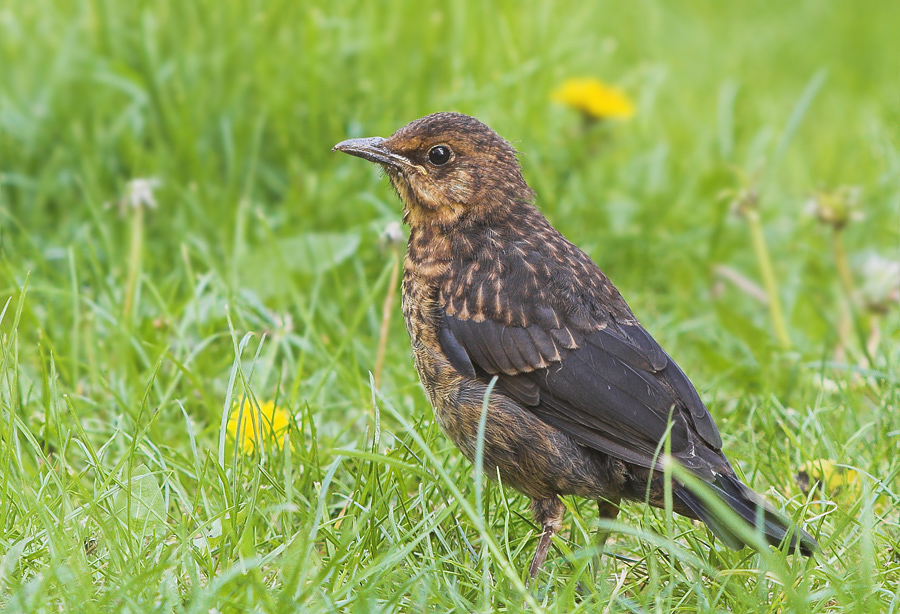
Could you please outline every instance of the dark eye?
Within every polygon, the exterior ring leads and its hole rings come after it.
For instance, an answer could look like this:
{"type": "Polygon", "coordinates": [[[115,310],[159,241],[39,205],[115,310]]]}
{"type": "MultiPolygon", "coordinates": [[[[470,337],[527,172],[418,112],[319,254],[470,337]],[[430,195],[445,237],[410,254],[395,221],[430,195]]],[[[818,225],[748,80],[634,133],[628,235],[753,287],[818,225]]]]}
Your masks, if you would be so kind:
{"type": "Polygon", "coordinates": [[[431,163],[436,166],[440,166],[446,164],[451,158],[453,154],[450,148],[444,145],[438,145],[431,148],[428,153],[428,158],[431,163]]]}

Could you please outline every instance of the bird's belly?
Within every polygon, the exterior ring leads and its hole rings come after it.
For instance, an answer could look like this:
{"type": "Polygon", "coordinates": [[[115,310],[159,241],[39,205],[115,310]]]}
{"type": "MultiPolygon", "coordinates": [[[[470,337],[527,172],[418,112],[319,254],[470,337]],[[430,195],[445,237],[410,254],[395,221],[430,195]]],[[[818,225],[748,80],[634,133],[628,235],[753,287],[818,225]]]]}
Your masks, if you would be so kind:
{"type": "MultiPolygon", "coordinates": [[[[619,491],[625,479],[625,468],[622,463],[599,452],[583,447],[562,432],[547,424],[496,388],[489,397],[485,426],[483,452],[483,468],[486,475],[535,499],[544,499],[560,494],[572,494],[592,498],[607,497],[619,491]]],[[[484,382],[459,374],[442,355],[413,340],[413,347],[417,371],[434,409],[436,418],[443,432],[470,461],[474,462],[478,445],[478,430],[488,386],[484,382]]]]}

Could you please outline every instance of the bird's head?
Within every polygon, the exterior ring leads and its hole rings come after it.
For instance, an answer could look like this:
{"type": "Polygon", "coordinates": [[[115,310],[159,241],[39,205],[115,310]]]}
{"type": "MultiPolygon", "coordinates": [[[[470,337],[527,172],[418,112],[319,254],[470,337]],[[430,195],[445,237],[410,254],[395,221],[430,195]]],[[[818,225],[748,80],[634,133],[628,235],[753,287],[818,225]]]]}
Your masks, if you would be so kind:
{"type": "Polygon", "coordinates": [[[510,144],[487,126],[476,119],[459,113],[441,112],[413,121],[387,138],[376,137],[346,140],[336,145],[333,149],[377,163],[385,170],[404,205],[404,219],[413,226],[436,224],[452,226],[463,220],[488,221],[524,202],[530,202],[534,195],[523,179],[515,151],[510,144]]]}

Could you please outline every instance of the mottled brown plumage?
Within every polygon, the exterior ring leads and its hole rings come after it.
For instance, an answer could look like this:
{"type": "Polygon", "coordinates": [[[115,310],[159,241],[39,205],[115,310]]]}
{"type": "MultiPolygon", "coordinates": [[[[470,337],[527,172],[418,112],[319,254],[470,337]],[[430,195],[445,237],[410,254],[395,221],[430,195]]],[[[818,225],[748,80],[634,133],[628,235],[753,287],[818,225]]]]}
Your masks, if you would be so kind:
{"type": "MultiPolygon", "coordinates": [[[[492,377],[499,377],[489,402],[484,444],[484,471],[532,498],[531,509],[544,530],[529,575],[535,576],[561,523],[564,508],[558,496],[572,494],[599,500],[603,514],[615,517],[620,499],[646,500],[659,507],[665,502],[659,444],[669,431],[672,456],[694,475],[708,483],[720,498],[751,524],[763,517],[761,531],[773,545],[789,536],[792,545],[807,555],[818,546],[813,538],[775,513],[761,498],[738,480],[721,450],[722,442],[712,418],[685,374],[641,326],[615,287],[590,258],[554,229],[533,204],[534,194],[524,180],[513,147],[475,118],[455,113],[437,113],[412,122],[388,138],[355,139],[338,144],[334,149],[381,164],[404,205],[404,218],[411,230],[404,268],[402,305],[418,372],[442,429],[470,461],[474,459],[482,404],[492,377]]],[[[745,542],[724,524],[687,488],[675,481],[672,500],[676,512],[703,520],[725,544],[739,549],[745,542]]]]}

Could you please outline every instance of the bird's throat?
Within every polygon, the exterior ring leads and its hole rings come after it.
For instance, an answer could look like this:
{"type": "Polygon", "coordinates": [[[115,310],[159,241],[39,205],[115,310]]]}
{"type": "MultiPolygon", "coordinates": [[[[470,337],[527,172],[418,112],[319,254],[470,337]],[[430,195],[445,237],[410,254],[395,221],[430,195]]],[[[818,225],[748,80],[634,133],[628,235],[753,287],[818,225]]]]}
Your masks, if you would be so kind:
{"type": "Polygon", "coordinates": [[[423,200],[411,187],[409,183],[401,173],[388,171],[391,183],[403,205],[403,222],[407,224],[412,228],[435,226],[447,231],[457,224],[465,213],[465,205],[458,203],[442,203],[438,206],[429,206],[427,199],[423,200]]]}

